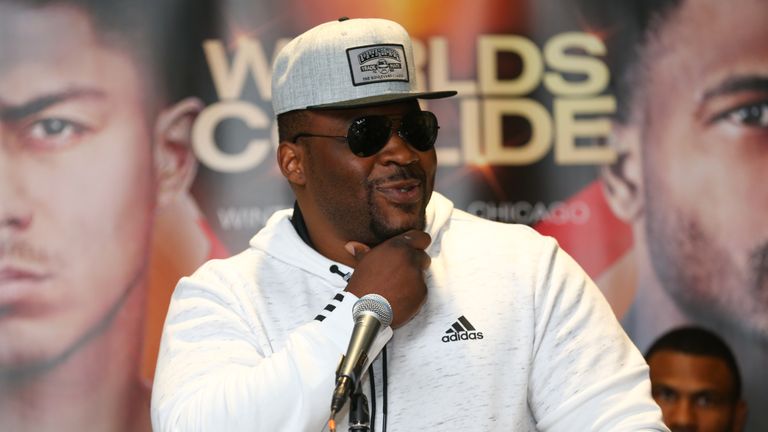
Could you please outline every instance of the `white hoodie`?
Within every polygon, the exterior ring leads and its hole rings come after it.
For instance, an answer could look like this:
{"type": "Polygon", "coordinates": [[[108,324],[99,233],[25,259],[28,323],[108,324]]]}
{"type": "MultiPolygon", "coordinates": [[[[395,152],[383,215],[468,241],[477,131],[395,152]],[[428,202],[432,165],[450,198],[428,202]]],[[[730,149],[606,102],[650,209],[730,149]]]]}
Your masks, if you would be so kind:
{"type": "MultiPolygon", "coordinates": [[[[396,432],[422,430],[445,431],[665,431],[659,409],[651,398],[647,365],[624,333],[598,289],[578,265],[552,240],[524,226],[485,221],[454,208],[450,201],[435,192],[427,209],[427,230],[433,240],[427,251],[433,261],[425,275],[429,295],[419,314],[393,334],[387,346],[387,430],[396,432]]],[[[346,350],[353,327],[351,308],[357,297],[343,291],[350,268],[327,259],[303,242],[290,222],[291,210],[278,211],[251,241],[249,249],[229,259],[211,261],[178,284],[172,298],[163,334],[152,397],[152,420],[155,431],[323,431],[328,419],[335,369],[346,350]]],[[[376,430],[383,430],[381,355],[374,364],[376,403],[376,430]]],[[[338,430],[347,432],[347,409],[337,416],[338,430]]],[[[386,333],[369,357],[376,358],[382,345],[392,333],[386,333]]],[[[369,376],[365,373],[362,386],[369,394],[369,376]]]]}

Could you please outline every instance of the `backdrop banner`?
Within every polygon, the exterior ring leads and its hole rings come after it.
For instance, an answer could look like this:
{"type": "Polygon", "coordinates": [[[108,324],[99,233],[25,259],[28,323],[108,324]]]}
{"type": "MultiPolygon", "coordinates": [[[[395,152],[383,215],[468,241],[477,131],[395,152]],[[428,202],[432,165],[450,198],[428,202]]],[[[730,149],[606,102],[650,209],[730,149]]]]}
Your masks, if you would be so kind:
{"type": "Polygon", "coordinates": [[[748,1],[750,8],[707,6],[689,12],[691,1],[623,2],[592,0],[480,0],[469,2],[426,0],[363,2],[346,0],[152,1],[0,1],[0,384],[0,419],[0,430],[46,430],[78,418],[81,411],[108,404],[88,427],[103,430],[149,430],[149,394],[165,312],[176,281],[206,261],[240,252],[275,210],[293,206],[292,193],[276,165],[277,129],[271,106],[271,61],[289,39],[317,24],[342,17],[382,17],[400,22],[414,38],[417,78],[423,90],[458,90],[455,98],[422,102],[439,120],[437,189],[466,212],[495,221],[525,224],[555,238],[593,277],[634,342],[642,352],[661,334],[681,324],[698,323],[721,334],[737,354],[750,409],[747,431],[768,431],[768,385],[768,188],[763,187],[768,151],[768,54],[764,47],[738,41],[766,40],[767,29],[746,16],[768,18],[768,4],[748,1]]]}

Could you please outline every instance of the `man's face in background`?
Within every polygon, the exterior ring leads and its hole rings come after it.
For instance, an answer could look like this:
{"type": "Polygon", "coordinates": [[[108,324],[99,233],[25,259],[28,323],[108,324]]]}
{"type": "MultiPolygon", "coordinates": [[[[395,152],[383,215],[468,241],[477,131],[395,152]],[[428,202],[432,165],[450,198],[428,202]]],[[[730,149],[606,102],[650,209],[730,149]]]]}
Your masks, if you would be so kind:
{"type": "Polygon", "coordinates": [[[768,160],[768,43],[768,4],[759,0],[740,0],[733,2],[708,1],[687,1],[667,19],[659,32],[649,40],[637,93],[633,125],[637,138],[629,141],[631,166],[625,170],[638,188],[640,229],[634,233],[644,236],[653,269],[661,285],[683,309],[694,315],[711,316],[746,327],[751,332],[768,339],[768,190],[765,183],[768,160]]]}
{"type": "MultiPolygon", "coordinates": [[[[147,120],[142,73],[127,52],[102,44],[87,14],[68,6],[51,6],[33,9],[0,3],[0,186],[0,368],[12,373],[15,369],[53,362],[109,325],[133,287],[143,284],[157,188],[153,157],[152,126],[147,120]]],[[[120,319],[141,320],[140,310],[122,311],[120,319]]]]}
{"type": "Polygon", "coordinates": [[[662,409],[664,421],[673,432],[684,431],[707,432],[737,432],[742,430],[746,413],[746,405],[735,394],[733,377],[725,361],[717,357],[691,354],[670,350],[659,350],[648,359],[653,398],[662,409]]]}

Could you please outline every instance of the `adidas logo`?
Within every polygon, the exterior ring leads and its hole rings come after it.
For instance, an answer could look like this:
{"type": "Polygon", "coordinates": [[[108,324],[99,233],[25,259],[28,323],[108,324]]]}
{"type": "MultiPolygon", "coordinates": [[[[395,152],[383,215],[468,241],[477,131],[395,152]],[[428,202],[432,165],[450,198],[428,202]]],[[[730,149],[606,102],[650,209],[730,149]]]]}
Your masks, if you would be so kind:
{"type": "Polygon", "coordinates": [[[483,339],[483,333],[476,330],[468,320],[462,315],[452,325],[445,333],[441,340],[445,343],[463,340],[476,340],[483,339]]]}

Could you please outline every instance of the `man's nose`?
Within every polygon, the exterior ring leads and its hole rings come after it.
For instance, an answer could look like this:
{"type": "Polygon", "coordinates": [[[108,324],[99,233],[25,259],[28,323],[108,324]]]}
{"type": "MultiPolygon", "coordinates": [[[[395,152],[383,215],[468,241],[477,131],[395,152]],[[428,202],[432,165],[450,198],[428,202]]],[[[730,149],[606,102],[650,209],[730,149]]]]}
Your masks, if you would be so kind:
{"type": "Polygon", "coordinates": [[[665,410],[664,417],[665,422],[672,432],[695,432],[697,429],[696,415],[693,404],[688,400],[681,398],[679,401],[665,410]]]}
{"type": "Polygon", "coordinates": [[[394,163],[398,165],[408,165],[417,161],[419,158],[418,151],[399,135],[398,130],[393,130],[388,141],[378,154],[382,164],[385,165],[390,163],[394,163]]]}
{"type": "Polygon", "coordinates": [[[29,227],[32,221],[32,212],[23,204],[23,188],[18,166],[13,164],[11,155],[9,155],[7,147],[0,142],[0,231],[13,230],[23,230],[29,227]]]}

